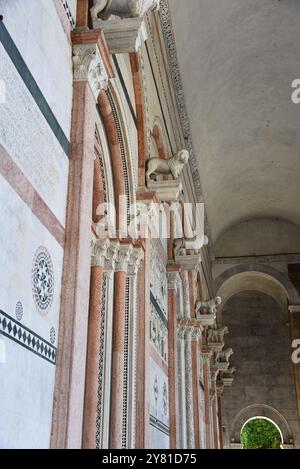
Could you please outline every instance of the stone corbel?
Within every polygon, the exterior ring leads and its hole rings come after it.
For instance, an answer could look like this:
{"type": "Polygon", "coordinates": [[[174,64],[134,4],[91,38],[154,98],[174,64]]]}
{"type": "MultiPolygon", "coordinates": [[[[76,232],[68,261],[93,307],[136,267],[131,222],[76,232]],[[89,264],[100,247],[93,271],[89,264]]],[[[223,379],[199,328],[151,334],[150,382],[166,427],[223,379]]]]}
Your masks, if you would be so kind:
{"type": "Polygon", "coordinates": [[[94,29],[99,29],[103,31],[109,50],[111,54],[124,54],[136,52],[140,49],[142,45],[148,38],[146,26],[143,18],[137,17],[139,18],[131,18],[113,21],[103,21],[98,19],[93,22],[94,29]]]}
{"type": "Polygon", "coordinates": [[[81,44],[73,46],[74,81],[88,81],[96,101],[101,90],[102,89],[107,89],[108,85],[109,77],[107,72],[97,43],[92,44],[81,44]]]}
{"type": "Polygon", "coordinates": [[[293,314],[294,313],[300,313],[300,305],[290,305],[288,309],[289,309],[289,312],[293,314]]]}

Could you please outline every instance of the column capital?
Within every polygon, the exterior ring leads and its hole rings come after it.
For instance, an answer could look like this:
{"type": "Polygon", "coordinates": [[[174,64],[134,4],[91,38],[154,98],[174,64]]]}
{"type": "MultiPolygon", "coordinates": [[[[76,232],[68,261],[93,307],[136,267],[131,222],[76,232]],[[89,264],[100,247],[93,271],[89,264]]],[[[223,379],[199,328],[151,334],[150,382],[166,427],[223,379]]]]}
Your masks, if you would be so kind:
{"type": "Polygon", "coordinates": [[[105,259],[108,247],[109,247],[110,243],[109,239],[92,239],[91,244],[91,266],[94,267],[104,267],[105,259]]]}
{"type": "Polygon", "coordinates": [[[128,274],[131,276],[135,276],[137,273],[141,263],[144,257],[144,253],[143,249],[138,247],[134,247],[130,255],[128,266],[128,274]]]}
{"type": "Polygon", "coordinates": [[[133,253],[133,247],[130,243],[129,245],[125,244],[119,244],[116,257],[115,270],[117,272],[123,272],[128,273],[128,270],[130,259],[133,253]]]}
{"type": "Polygon", "coordinates": [[[180,276],[178,271],[168,271],[167,273],[168,285],[168,289],[171,290],[175,290],[176,293],[178,289],[180,284],[180,276]]]}
{"type": "Polygon", "coordinates": [[[177,339],[179,340],[183,340],[185,337],[186,326],[182,325],[177,325],[177,339]]]}
{"type": "Polygon", "coordinates": [[[71,35],[73,47],[73,57],[74,79],[75,82],[88,81],[96,101],[102,89],[107,89],[109,79],[113,78],[115,74],[108,48],[102,32],[93,30],[89,30],[87,31],[73,31],[71,35]]]}
{"type": "Polygon", "coordinates": [[[300,313],[300,305],[290,305],[288,309],[289,309],[290,313],[300,313]]]}

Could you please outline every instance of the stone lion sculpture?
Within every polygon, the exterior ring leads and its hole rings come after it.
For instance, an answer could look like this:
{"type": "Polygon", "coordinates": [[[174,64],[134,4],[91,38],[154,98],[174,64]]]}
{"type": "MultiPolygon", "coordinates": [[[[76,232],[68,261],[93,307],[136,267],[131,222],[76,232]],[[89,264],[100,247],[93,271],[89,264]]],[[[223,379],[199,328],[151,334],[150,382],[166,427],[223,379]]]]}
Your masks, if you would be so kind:
{"type": "Polygon", "coordinates": [[[227,363],[229,360],[230,356],[234,353],[232,348],[228,348],[219,353],[218,356],[218,361],[222,363],[227,363]]]}
{"type": "Polygon", "coordinates": [[[232,376],[236,373],[237,369],[234,367],[230,367],[229,369],[228,367],[228,371],[227,369],[225,374],[228,375],[232,376]]]}
{"type": "Polygon", "coordinates": [[[197,300],[195,308],[196,316],[197,318],[200,313],[201,308],[202,309],[206,309],[208,310],[210,314],[215,314],[216,316],[218,306],[222,303],[222,301],[221,297],[215,297],[217,298],[207,301],[198,301],[197,300]]]}
{"type": "Polygon", "coordinates": [[[97,20],[99,18],[103,20],[107,20],[112,14],[121,18],[132,18],[141,17],[145,15],[149,10],[158,10],[160,5],[160,0],[93,0],[93,6],[91,9],[91,15],[93,20],[97,20]]]}
{"type": "Polygon", "coordinates": [[[192,250],[199,251],[204,245],[208,245],[209,240],[207,236],[205,235],[197,235],[192,238],[180,238],[175,240],[174,243],[174,255],[177,256],[182,252],[180,251],[192,250]]]}
{"type": "Polygon", "coordinates": [[[148,184],[152,180],[156,180],[157,176],[162,175],[172,175],[175,180],[178,179],[184,167],[187,163],[189,159],[189,152],[186,150],[181,150],[175,155],[168,159],[154,158],[148,160],[146,177],[148,184]]]}
{"type": "Polygon", "coordinates": [[[208,341],[211,342],[215,341],[218,339],[224,340],[223,339],[224,335],[228,333],[228,327],[226,326],[223,327],[218,329],[212,329],[212,328],[208,330],[208,341]]]}

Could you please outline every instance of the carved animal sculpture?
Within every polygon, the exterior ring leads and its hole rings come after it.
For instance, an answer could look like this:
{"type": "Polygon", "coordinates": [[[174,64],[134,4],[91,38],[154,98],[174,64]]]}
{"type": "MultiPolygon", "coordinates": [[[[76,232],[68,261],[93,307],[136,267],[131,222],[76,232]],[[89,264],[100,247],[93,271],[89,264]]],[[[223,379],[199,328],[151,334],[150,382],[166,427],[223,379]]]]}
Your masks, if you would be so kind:
{"type": "Polygon", "coordinates": [[[231,376],[236,373],[237,369],[235,367],[231,367],[226,371],[226,375],[230,375],[231,376]]]}
{"type": "Polygon", "coordinates": [[[178,256],[182,250],[192,250],[199,251],[203,246],[208,244],[209,241],[207,236],[205,235],[197,235],[192,238],[180,238],[175,240],[174,243],[174,256],[178,256]]]}
{"type": "Polygon", "coordinates": [[[177,154],[166,160],[159,158],[152,158],[148,160],[147,167],[147,171],[146,175],[147,183],[151,182],[151,180],[156,180],[157,176],[162,175],[172,175],[175,180],[179,179],[180,174],[187,163],[189,159],[189,152],[186,150],[180,150],[177,154]]]}
{"type": "Polygon", "coordinates": [[[227,363],[229,361],[229,357],[234,353],[232,348],[227,348],[229,349],[224,350],[218,354],[218,361],[223,363],[227,363]]]}
{"type": "Polygon", "coordinates": [[[215,314],[216,316],[217,311],[217,307],[221,304],[222,300],[221,297],[215,297],[217,298],[207,301],[197,301],[195,307],[196,317],[199,315],[200,311],[201,308],[206,309],[208,310],[210,314],[215,314]]]}
{"type": "Polygon", "coordinates": [[[91,15],[93,20],[97,20],[99,17],[104,20],[107,20],[112,14],[121,18],[128,18],[141,17],[145,15],[149,10],[158,10],[160,5],[160,0],[94,0],[93,5],[91,9],[91,15]]]}
{"type": "Polygon", "coordinates": [[[212,329],[212,328],[208,330],[208,341],[211,342],[215,341],[217,339],[223,339],[223,336],[228,333],[228,327],[226,326],[223,327],[218,329],[212,329]]]}

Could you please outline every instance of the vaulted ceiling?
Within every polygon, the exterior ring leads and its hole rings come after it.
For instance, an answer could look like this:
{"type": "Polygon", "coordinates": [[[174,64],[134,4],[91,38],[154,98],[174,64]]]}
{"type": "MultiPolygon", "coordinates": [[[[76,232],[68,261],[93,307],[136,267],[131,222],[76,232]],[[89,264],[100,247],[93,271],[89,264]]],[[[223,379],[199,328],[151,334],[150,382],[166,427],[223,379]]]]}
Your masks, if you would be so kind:
{"type": "Polygon", "coordinates": [[[219,256],[232,255],[275,254],[300,251],[300,105],[293,104],[291,82],[300,77],[300,56],[299,35],[300,1],[294,0],[169,0],[172,21],[195,150],[199,165],[201,182],[213,243],[219,256]]]}

